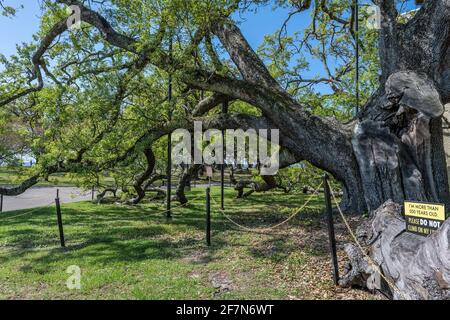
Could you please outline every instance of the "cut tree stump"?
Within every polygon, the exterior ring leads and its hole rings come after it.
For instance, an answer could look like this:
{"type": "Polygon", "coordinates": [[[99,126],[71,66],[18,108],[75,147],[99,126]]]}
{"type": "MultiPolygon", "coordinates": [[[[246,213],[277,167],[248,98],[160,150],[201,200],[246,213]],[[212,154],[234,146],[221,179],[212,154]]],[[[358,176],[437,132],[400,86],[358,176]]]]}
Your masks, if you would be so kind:
{"type": "Polygon", "coordinates": [[[391,284],[395,285],[395,289],[388,284],[370,264],[356,245],[347,244],[345,250],[350,260],[345,273],[340,282],[342,287],[357,286],[379,291],[393,299],[435,300],[442,299],[450,299],[450,219],[447,219],[441,228],[433,234],[427,237],[416,235],[405,231],[406,227],[401,205],[389,200],[372,213],[370,219],[359,226],[356,232],[357,238],[368,254],[391,284]]]}

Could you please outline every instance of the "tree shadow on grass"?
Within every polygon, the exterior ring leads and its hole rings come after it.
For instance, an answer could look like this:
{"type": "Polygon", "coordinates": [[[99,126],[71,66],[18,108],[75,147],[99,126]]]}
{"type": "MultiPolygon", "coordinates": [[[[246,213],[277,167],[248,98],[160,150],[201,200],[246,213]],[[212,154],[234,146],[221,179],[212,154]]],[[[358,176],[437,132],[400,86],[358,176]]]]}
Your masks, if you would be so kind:
{"type": "Polygon", "coordinates": [[[30,258],[27,256],[28,250],[18,250],[11,253],[6,257],[0,256],[0,263],[6,262],[5,260],[27,257],[27,258],[22,260],[25,264],[19,269],[23,272],[32,272],[45,273],[49,266],[56,265],[62,261],[77,261],[78,257],[84,264],[88,263],[92,265],[106,265],[118,263],[128,263],[132,264],[143,261],[166,260],[178,260],[194,264],[202,264],[214,261],[214,251],[227,244],[216,240],[213,248],[206,249],[201,239],[190,237],[174,241],[166,239],[129,240],[125,241],[112,237],[94,237],[82,243],[71,245],[65,248],[55,248],[48,250],[45,254],[30,258]],[[201,259],[192,261],[186,258],[199,254],[205,251],[206,255],[201,259]]]}
{"type": "MultiPolygon", "coordinates": [[[[204,205],[200,203],[193,203],[183,207],[174,209],[173,218],[168,222],[161,211],[146,207],[128,207],[105,205],[97,207],[87,204],[81,204],[79,209],[63,206],[63,219],[65,228],[67,249],[57,248],[59,241],[54,208],[39,209],[32,217],[25,217],[15,221],[11,221],[6,225],[0,225],[0,240],[7,239],[15,248],[8,253],[0,255],[0,263],[10,260],[24,258],[33,247],[53,247],[43,254],[30,258],[34,267],[45,269],[46,265],[66,259],[87,259],[93,263],[107,264],[113,262],[131,262],[156,259],[166,260],[171,259],[183,259],[188,263],[206,263],[214,261],[216,253],[226,246],[241,246],[247,249],[250,255],[275,262],[284,260],[290,252],[302,249],[280,231],[280,235],[269,235],[269,239],[260,242],[255,246],[249,242],[240,244],[229,243],[226,233],[233,232],[246,232],[232,227],[214,208],[213,213],[213,247],[205,248],[204,233],[200,233],[205,227],[204,205]]],[[[228,210],[234,210],[233,217],[249,227],[260,228],[284,220],[287,214],[274,213],[272,209],[267,212],[243,208],[241,202],[228,205],[228,210]]],[[[319,215],[315,214],[307,218],[320,219],[319,215]]],[[[266,204],[268,201],[259,201],[266,204]]],[[[294,220],[294,224],[299,222],[294,220]]]]}
{"type": "MultiPolygon", "coordinates": [[[[179,259],[191,254],[204,245],[204,239],[190,234],[185,234],[183,230],[191,230],[195,235],[200,230],[204,230],[204,217],[200,214],[193,212],[194,208],[187,206],[184,212],[174,214],[173,219],[168,222],[165,217],[158,214],[149,214],[148,210],[115,208],[106,208],[102,214],[80,212],[74,209],[64,208],[64,216],[65,236],[67,248],[63,249],[57,247],[59,242],[56,221],[48,212],[43,212],[38,216],[33,217],[33,221],[26,219],[19,221],[16,225],[28,226],[28,228],[15,228],[13,223],[9,227],[2,226],[0,234],[0,240],[8,239],[7,246],[11,245],[10,250],[5,254],[0,255],[0,263],[4,263],[9,260],[25,258],[29,252],[36,248],[55,247],[47,250],[46,254],[33,259],[33,264],[42,265],[69,258],[76,258],[78,254],[84,259],[92,259],[95,263],[124,262],[131,262],[150,259],[179,259]],[[182,233],[172,236],[170,231],[175,228],[175,233],[182,233]]],[[[216,248],[227,244],[215,241],[216,248]]]]}

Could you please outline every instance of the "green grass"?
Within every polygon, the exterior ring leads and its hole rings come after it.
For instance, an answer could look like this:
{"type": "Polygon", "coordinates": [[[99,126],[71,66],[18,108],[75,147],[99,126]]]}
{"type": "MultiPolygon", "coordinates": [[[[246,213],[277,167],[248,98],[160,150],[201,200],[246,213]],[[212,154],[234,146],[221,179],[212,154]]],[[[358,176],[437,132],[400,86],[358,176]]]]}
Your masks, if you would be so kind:
{"type": "MultiPolygon", "coordinates": [[[[189,195],[191,202],[186,206],[173,209],[173,218],[168,222],[162,213],[165,204],[160,202],[133,207],[114,205],[98,205],[85,202],[66,205],[62,207],[67,249],[60,249],[54,208],[41,208],[30,214],[25,211],[2,213],[0,217],[0,299],[292,299],[296,298],[313,299],[348,297],[350,293],[340,294],[332,285],[324,224],[321,218],[323,200],[316,196],[306,212],[286,225],[268,234],[242,231],[234,227],[221,216],[214,204],[212,219],[212,246],[207,248],[204,238],[204,189],[194,189],[189,195]],[[69,276],[65,271],[71,265],[78,265],[82,270],[81,290],[68,290],[65,282],[69,276]]],[[[229,215],[243,225],[254,228],[266,227],[285,219],[293,209],[304,203],[306,195],[298,194],[267,193],[244,200],[234,199],[234,190],[227,190],[226,208],[229,215]]],[[[219,200],[219,188],[213,188],[213,198],[219,200]]],[[[351,291],[352,297],[360,297],[361,293],[351,291]]]]}

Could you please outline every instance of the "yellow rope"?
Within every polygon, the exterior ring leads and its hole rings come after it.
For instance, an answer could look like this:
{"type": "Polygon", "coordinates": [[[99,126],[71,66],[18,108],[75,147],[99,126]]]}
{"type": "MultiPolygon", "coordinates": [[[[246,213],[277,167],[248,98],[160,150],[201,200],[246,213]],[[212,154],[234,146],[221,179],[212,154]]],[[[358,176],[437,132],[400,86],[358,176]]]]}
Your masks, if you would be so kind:
{"type": "MultiPolygon", "coordinates": [[[[36,211],[40,210],[53,204],[53,201],[48,204],[43,206],[38,207],[26,212],[11,216],[8,216],[4,217],[0,216],[0,220],[4,220],[3,221],[19,217],[34,213],[36,211]]],[[[187,204],[188,203],[184,204],[180,204],[179,206],[172,207],[171,210],[157,211],[154,213],[158,213],[163,214],[175,209],[186,206],[187,204]]],[[[195,201],[205,196],[199,196],[192,199],[188,201],[195,201]]]]}
{"type": "Polygon", "coordinates": [[[199,196],[189,200],[189,201],[188,203],[178,205],[178,206],[173,207],[172,206],[170,210],[158,211],[152,212],[152,214],[156,213],[157,214],[163,214],[173,210],[174,209],[181,208],[179,207],[184,207],[189,204],[189,203],[190,202],[197,200],[201,198],[204,198],[204,195],[200,195],[202,196],[199,196]]]}
{"type": "MultiPolygon", "coordinates": [[[[242,225],[236,222],[225,213],[225,211],[220,208],[219,209],[219,210],[227,220],[236,226],[242,229],[250,232],[261,233],[266,231],[270,231],[279,227],[287,223],[299,214],[309,203],[318,192],[318,191],[323,184],[323,182],[322,181],[319,185],[304,204],[285,220],[273,226],[265,228],[250,228],[242,225]]],[[[213,201],[217,206],[218,204],[214,198],[212,198],[213,201]]]]}
{"type": "Polygon", "coordinates": [[[354,241],[357,245],[364,256],[372,267],[386,282],[389,286],[401,296],[402,296],[404,300],[411,300],[411,298],[400,291],[396,285],[389,279],[384,275],[378,266],[366,252],[363,247],[358,240],[356,236],[352,230],[349,224],[342,211],[329,182],[327,181],[329,187],[334,201],[338,209],[340,215],[345,225],[354,241]]]}
{"type": "Polygon", "coordinates": [[[4,221],[23,216],[30,214],[32,215],[35,212],[49,206],[53,204],[53,201],[49,203],[49,204],[35,208],[29,211],[26,211],[26,212],[11,216],[8,216],[4,217],[0,216],[0,220],[4,221]]]}

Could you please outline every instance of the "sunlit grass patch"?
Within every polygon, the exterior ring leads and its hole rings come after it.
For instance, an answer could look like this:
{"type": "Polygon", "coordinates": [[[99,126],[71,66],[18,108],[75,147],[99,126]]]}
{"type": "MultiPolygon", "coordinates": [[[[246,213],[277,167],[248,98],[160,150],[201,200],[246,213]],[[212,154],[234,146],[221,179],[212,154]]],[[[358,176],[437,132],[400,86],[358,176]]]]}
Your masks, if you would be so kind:
{"type": "MultiPolygon", "coordinates": [[[[220,201],[220,188],[214,187],[211,193],[215,200],[212,210],[212,247],[207,247],[205,243],[205,189],[197,188],[188,193],[190,203],[184,207],[173,204],[173,219],[167,220],[165,216],[165,202],[158,201],[133,207],[115,204],[99,205],[87,202],[67,204],[62,207],[64,227],[67,248],[60,249],[54,207],[40,208],[28,216],[25,211],[4,213],[0,215],[0,298],[63,299],[224,299],[228,298],[249,299],[260,299],[323,298],[323,292],[330,298],[339,296],[332,284],[324,223],[322,217],[323,199],[317,195],[306,209],[286,225],[267,233],[245,231],[229,223],[220,213],[217,205],[220,201]],[[82,269],[81,290],[70,290],[65,286],[68,275],[65,271],[71,265],[78,265],[82,269]]],[[[294,210],[302,205],[309,195],[272,192],[252,196],[246,199],[236,199],[234,190],[226,189],[226,215],[245,226],[258,229],[266,228],[287,218],[294,210]]],[[[366,294],[353,290],[344,297],[367,298],[366,294]]]]}

